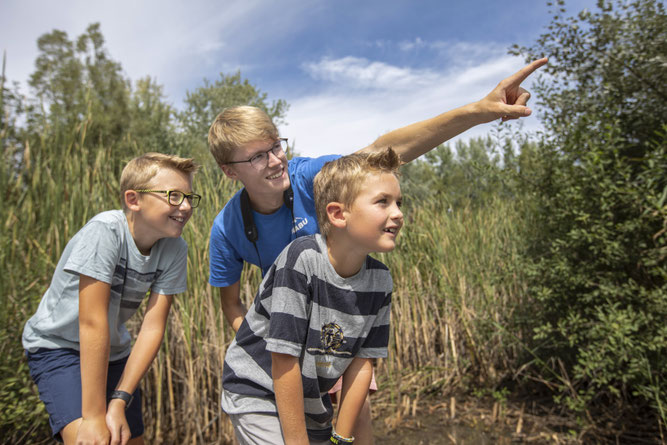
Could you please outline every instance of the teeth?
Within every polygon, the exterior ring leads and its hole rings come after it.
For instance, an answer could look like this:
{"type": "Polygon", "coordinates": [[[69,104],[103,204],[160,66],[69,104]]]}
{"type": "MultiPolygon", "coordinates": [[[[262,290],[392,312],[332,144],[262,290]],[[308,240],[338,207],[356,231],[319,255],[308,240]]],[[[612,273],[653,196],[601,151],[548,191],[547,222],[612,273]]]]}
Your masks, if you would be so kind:
{"type": "Polygon", "coordinates": [[[282,170],[277,173],[271,176],[269,176],[266,178],[271,180],[273,179],[276,179],[280,178],[283,174],[283,170],[282,170]]]}

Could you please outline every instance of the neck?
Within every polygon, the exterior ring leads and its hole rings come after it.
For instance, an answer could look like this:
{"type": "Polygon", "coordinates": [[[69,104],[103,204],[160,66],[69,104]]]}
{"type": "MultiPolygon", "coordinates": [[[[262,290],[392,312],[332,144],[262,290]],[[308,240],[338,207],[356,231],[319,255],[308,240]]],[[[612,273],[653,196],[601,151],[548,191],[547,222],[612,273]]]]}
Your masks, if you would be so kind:
{"type": "Polygon", "coordinates": [[[132,236],[134,243],[141,254],[146,256],[150,255],[151,248],[157,241],[154,236],[151,236],[151,233],[145,233],[140,229],[140,225],[137,222],[134,213],[129,212],[124,214],[127,220],[129,230],[132,236]]]}
{"type": "Polygon", "coordinates": [[[283,193],[272,195],[252,195],[248,192],[250,202],[252,209],[259,213],[264,214],[271,214],[275,212],[281,208],[284,202],[284,198],[283,193]]]}
{"type": "Polygon", "coordinates": [[[367,253],[358,251],[356,246],[350,241],[348,237],[343,234],[337,232],[334,228],[326,238],[327,250],[329,259],[337,274],[345,279],[358,273],[361,269],[367,256],[367,253]]]}

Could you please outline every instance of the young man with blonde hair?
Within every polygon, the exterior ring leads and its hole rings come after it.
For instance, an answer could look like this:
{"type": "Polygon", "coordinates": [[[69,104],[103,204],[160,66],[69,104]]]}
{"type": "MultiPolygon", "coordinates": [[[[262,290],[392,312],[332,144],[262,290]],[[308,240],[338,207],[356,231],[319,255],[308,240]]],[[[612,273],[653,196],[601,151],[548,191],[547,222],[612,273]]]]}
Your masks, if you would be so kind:
{"type": "MultiPolygon", "coordinates": [[[[225,110],[214,120],[209,132],[209,147],[218,164],[226,176],[243,184],[244,189],[232,197],[213,222],[209,244],[210,260],[209,284],[219,288],[224,315],[234,330],[238,330],[247,309],[240,300],[240,277],[244,262],[255,264],[265,273],[283,248],[297,237],[318,233],[319,229],[315,215],[313,179],[325,162],[338,158],[337,154],[313,159],[298,157],[288,161],[285,152],[287,140],[281,138],[271,120],[262,110],[252,107],[234,107],[225,110]]],[[[531,111],[526,105],[530,94],[519,85],[533,72],[546,63],[547,59],[540,59],[528,65],[513,75],[503,80],[483,99],[434,117],[387,133],[360,151],[374,151],[392,147],[404,162],[409,162],[451,138],[476,125],[498,119],[514,119],[530,115],[531,111]]],[[[373,444],[370,405],[366,403],[359,417],[355,434],[359,444],[373,444]]]]}
{"type": "Polygon", "coordinates": [[[157,353],[162,340],[173,296],[186,290],[187,245],[181,237],[182,231],[202,197],[192,192],[192,178],[198,167],[192,160],[158,153],[148,153],[130,161],[123,170],[120,181],[122,210],[105,211],[93,217],[67,244],[36,313],[27,321],[23,333],[23,342],[31,374],[47,410],[54,438],[69,444],[143,444],[143,424],[139,383],[157,353]],[[125,323],[137,310],[146,296],[150,291],[140,331],[133,347],[125,323]]]}
{"type": "Polygon", "coordinates": [[[375,252],[390,252],[396,246],[396,238],[403,224],[402,201],[397,173],[400,162],[398,155],[390,148],[381,152],[352,154],[325,164],[314,180],[315,205],[322,234],[299,237],[285,248],[268,271],[258,293],[225,357],[223,384],[222,407],[232,420],[240,444],[299,444],[354,443],[353,430],[367,395],[372,375],[372,359],[387,357],[392,281],[387,267],[368,254],[375,252]],[[344,375],[339,411],[334,431],[331,426],[333,408],[327,392],[344,375]]]}

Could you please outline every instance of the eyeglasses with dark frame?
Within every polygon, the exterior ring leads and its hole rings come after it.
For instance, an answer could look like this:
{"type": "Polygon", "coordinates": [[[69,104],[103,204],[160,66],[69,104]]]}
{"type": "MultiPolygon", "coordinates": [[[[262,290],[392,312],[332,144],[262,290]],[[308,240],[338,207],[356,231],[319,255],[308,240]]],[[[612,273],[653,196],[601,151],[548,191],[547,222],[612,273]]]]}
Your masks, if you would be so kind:
{"type": "Polygon", "coordinates": [[[251,166],[257,170],[261,170],[267,167],[269,158],[269,153],[273,153],[275,157],[279,157],[286,152],[287,148],[287,138],[278,138],[278,139],[269,150],[264,151],[257,153],[249,159],[241,161],[232,161],[224,163],[229,164],[250,163],[251,166]]]}
{"type": "Polygon", "coordinates": [[[169,204],[173,206],[180,206],[186,198],[190,204],[191,208],[197,208],[199,204],[201,199],[201,195],[193,193],[185,193],[181,191],[175,190],[151,190],[146,189],[142,190],[135,190],[136,192],[141,193],[166,193],[168,200],[169,204]]]}

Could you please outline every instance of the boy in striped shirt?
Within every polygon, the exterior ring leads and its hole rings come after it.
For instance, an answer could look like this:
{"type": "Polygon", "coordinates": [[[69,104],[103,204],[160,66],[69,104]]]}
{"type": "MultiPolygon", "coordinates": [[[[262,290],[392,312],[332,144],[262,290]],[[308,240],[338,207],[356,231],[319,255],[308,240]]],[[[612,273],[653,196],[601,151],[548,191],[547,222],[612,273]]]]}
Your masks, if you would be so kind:
{"type": "Polygon", "coordinates": [[[222,407],[232,420],[237,437],[242,444],[302,444],[353,443],[352,430],[367,394],[372,372],[372,359],[387,356],[392,282],[388,267],[368,255],[374,252],[388,252],[394,249],[397,235],[403,224],[400,187],[398,181],[399,156],[390,148],[380,152],[352,154],[327,163],[315,178],[314,185],[316,211],[321,233],[296,239],[282,251],[264,278],[256,298],[227,352],[224,365],[222,407]],[[331,427],[333,409],[328,392],[342,375],[344,381],[335,431],[331,427]]]}

